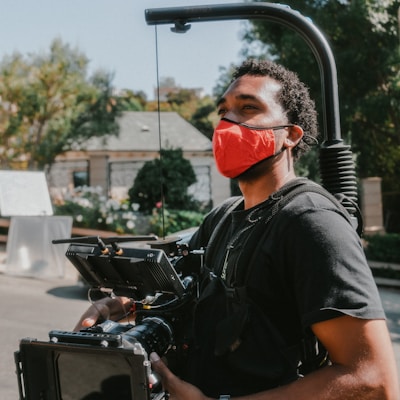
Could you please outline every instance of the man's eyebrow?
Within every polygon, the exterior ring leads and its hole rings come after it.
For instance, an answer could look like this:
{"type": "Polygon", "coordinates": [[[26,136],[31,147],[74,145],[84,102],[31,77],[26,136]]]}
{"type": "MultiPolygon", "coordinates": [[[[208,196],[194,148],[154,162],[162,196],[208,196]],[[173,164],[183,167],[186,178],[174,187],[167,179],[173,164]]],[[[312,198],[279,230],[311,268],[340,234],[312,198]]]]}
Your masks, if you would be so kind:
{"type": "Polygon", "coordinates": [[[261,101],[259,97],[252,94],[239,94],[239,95],[235,97],[239,100],[251,100],[259,102],[261,101]]]}
{"type": "MultiPolygon", "coordinates": [[[[235,97],[235,98],[239,100],[249,100],[260,101],[258,97],[254,95],[250,94],[240,94],[235,97]]],[[[217,107],[227,102],[225,97],[223,97],[219,99],[216,105],[217,107]]]]}

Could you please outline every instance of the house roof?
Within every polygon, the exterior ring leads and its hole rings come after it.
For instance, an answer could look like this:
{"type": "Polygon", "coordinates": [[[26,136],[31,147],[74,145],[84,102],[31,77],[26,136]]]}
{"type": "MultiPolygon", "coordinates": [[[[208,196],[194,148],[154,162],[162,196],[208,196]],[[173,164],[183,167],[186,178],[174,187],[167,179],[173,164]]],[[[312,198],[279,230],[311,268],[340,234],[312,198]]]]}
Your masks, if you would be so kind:
{"type": "Polygon", "coordinates": [[[175,112],[140,112],[128,111],[123,113],[119,119],[120,131],[118,136],[107,136],[106,139],[102,138],[92,137],[84,146],[86,150],[91,151],[105,150],[108,151],[159,151],[160,146],[159,131],[161,135],[161,142],[162,148],[180,148],[184,151],[210,151],[212,147],[211,141],[192,125],[175,112]],[[160,121],[160,130],[159,127],[159,119],[160,121]]]}

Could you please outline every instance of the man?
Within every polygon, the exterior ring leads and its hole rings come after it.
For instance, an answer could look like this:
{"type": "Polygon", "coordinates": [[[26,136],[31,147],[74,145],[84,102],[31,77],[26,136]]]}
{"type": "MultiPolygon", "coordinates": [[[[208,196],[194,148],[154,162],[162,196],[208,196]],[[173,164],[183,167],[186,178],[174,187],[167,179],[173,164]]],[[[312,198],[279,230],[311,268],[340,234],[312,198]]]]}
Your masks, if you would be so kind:
{"type": "MultiPolygon", "coordinates": [[[[218,110],[221,120],[214,132],[213,142],[216,165],[225,177],[237,179],[243,198],[231,200],[209,214],[191,241],[191,248],[206,247],[206,274],[202,287],[202,292],[194,313],[194,338],[189,352],[186,373],[178,379],[155,353],[151,355],[153,368],[160,375],[171,400],[203,400],[213,398],[233,398],[242,400],[305,399],[385,399],[398,400],[400,396],[393,351],[378,293],[356,234],[343,210],[325,195],[310,190],[298,194],[285,203],[279,203],[304,182],[295,176],[294,163],[315,139],[317,132],[315,110],[307,90],[294,74],[271,62],[249,60],[237,69],[231,84],[218,103],[218,110]]],[[[97,320],[100,309],[91,308],[82,318],[79,326],[89,326],[97,320]]],[[[98,305],[112,314],[118,308],[115,302],[105,301],[98,305]]],[[[128,298],[119,300],[128,304],[128,298]]]]}

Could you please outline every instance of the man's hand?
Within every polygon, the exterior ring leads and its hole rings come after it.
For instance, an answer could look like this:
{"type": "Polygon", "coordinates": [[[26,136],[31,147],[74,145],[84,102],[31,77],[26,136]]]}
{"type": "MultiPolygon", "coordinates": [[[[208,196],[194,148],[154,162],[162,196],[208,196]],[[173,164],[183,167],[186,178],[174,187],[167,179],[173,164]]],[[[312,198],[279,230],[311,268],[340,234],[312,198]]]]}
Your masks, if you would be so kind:
{"type": "Polygon", "coordinates": [[[128,313],[131,302],[129,298],[125,297],[117,297],[113,298],[107,297],[93,303],[88,309],[81,317],[74,329],[74,331],[78,331],[82,329],[90,327],[94,325],[101,320],[108,320],[118,321],[128,313]]]}
{"type": "Polygon", "coordinates": [[[206,396],[196,387],[182,380],[172,373],[156,353],[151,353],[150,358],[152,365],[153,370],[161,377],[164,390],[168,392],[170,396],[169,399],[172,400],[212,400],[206,396]]]}

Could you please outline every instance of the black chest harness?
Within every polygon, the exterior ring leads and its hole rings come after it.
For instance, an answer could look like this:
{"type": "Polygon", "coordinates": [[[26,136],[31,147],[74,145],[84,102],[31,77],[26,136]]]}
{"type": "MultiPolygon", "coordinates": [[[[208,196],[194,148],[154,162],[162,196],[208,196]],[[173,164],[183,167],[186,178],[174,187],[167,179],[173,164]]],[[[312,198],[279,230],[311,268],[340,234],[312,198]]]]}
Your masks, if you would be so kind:
{"type": "MultiPolygon", "coordinates": [[[[267,225],[281,209],[298,195],[305,192],[314,192],[323,195],[335,204],[350,223],[351,219],[339,200],[320,186],[304,178],[296,178],[272,196],[267,206],[259,208],[249,215],[247,223],[240,227],[232,237],[227,246],[224,261],[221,265],[208,269],[218,248],[219,236],[228,229],[231,222],[231,214],[243,200],[242,198],[232,198],[221,207],[222,216],[213,230],[206,249],[205,258],[206,271],[202,293],[196,310],[197,314],[210,312],[206,309],[213,306],[225,311],[213,315],[216,326],[215,332],[211,334],[215,336],[214,353],[215,357],[224,357],[230,366],[250,376],[255,374],[272,380],[271,386],[276,386],[295,380],[300,376],[329,363],[327,354],[310,330],[306,332],[298,345],[288,349],[279,337],[279,333],[259,306],[252,293],[248,293],[248,280],[257,261],[253,259],[257,254],[256,248],[267,225]],[[231,250],[239,243],[239,249],[236,261],[242,257],[241,250],[245,251],[246,268],[240,268],[246,272],[239,274],[230,273],[232,262],[228,263],[231,250]],[[270,341],[272,345],[264,351],[259,347],[265,347],[265,341],[270,341]]],[[[203,328],[195,325],[195,330],[201,337],[208,334],[203,328]]],[[[199,320],[203,321],[208,317],[204,314],[199,320]]]]}

